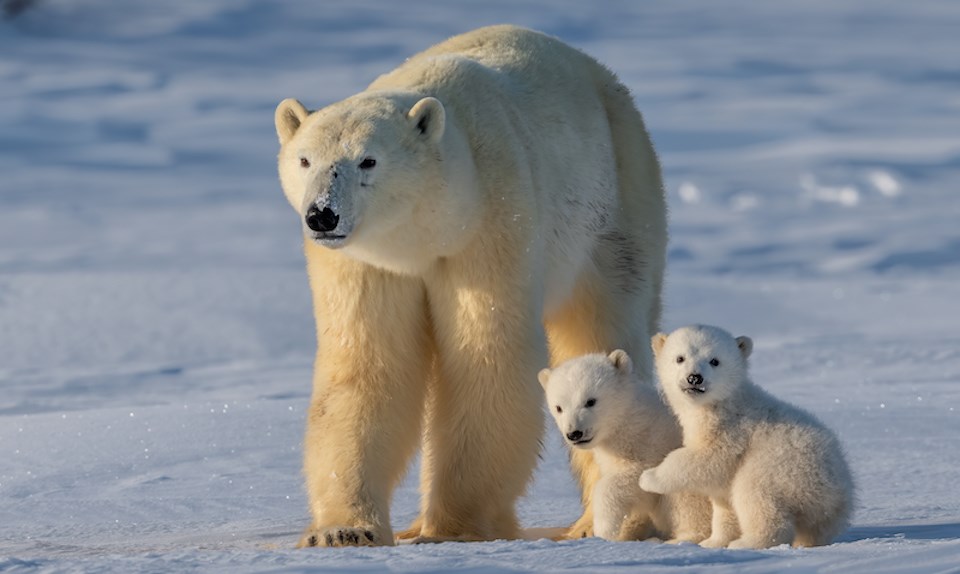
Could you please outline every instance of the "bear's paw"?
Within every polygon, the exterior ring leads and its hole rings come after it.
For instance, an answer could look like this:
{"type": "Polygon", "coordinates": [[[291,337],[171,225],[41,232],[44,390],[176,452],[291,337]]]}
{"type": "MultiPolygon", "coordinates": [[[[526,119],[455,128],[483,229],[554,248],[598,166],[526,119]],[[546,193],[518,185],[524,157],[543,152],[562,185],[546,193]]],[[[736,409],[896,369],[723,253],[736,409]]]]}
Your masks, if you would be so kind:
{"type": "Polygon", "coordinates": [[[654,469],[647,469],[640,475],[639,484],[640,488],[645,491],[658,494],[664,494],[665,490],[654,469]]]}
{"type": "Polygon", "coordinates": [[[328,526],[324,527],[309,528],[302,536],[297,546],[298,548],[319,547],[377,546],[392,545],[392,538],[386,538],[379,534],[377,529],[366,527],[328,526]]]}

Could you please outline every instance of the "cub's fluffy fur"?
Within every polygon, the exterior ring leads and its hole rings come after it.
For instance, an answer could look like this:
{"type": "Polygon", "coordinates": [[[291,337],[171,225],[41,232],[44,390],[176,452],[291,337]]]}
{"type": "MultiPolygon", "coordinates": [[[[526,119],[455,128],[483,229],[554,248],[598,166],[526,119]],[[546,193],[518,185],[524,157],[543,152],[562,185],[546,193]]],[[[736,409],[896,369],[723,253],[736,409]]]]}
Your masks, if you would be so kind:
{"type": "Polygon", "coordinates": [[[657,537],[674,541],[700,542],[710,534],[710,504],[704,496],[683,493],[665,496],[643,491],[637,483],[641,472],[658,464],[668,452],[682,445],[680,428],[652,384],[640,381],[633,374],[632,361],[624,350],[617,350],[609,355],[591,354],[567,361],[552,370],[544,368],[538,377],[546,393],[548,406],[567,442],[575,449],[591,449],[599,466],[600,476],[593,489],[595,535],[612,540],[633,540],[657,537]]]}
{"type": "Polygon", "coordinates": [[[653,349],[664,394],[683,427],[683,447],[669,453],[660,465],[642,473],[639,484],[644,490],[661,493],[692,492],[708,495],[713,505],[712,535],[700,544],[707,547],[762,548],[791,543],[795,546],[826,545],[845,528],[851,513],[854,485],[838,439],[813,415],[779,400],[749,381],[746,361],[753,347],[748,337],[734,337],[717,327],[693,326],[653,337],[653,349]]]}

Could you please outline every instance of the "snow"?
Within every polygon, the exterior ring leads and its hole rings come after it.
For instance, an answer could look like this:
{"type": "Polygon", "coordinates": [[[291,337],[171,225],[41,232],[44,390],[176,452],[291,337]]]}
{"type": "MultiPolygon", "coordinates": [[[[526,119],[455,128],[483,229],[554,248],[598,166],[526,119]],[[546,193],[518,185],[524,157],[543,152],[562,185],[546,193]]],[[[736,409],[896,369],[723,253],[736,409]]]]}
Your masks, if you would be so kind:
{"type": "MultiPolygon", "coordinates": [[[[669,3],[477,0],[442,2],[224,0],[116,3],[105,0],[43,0],[0,25],[0,571],[463,572],[677,572],[960,572],[960,380],[958,187],[960,182],[960,72],[955,32],[960,26],[960,6],[944,1],[673,2],[669,3]],[[620,74],[643,111],[663,162],[671,210],[671,239],[664,328],[695,322],[714,323],[754,339],[753,377],[773,393],[817,413],[844,442],[860,488],[853,526],[832,545],[816,549],[716,550],[641,542],[527,540],[364,549],[292,550],[308,515],[298,467],[315,339],[296,217],[281,195],[275,172],[274,105],[292,95],[315,108],[349,95],[417,50],[463,30],[504,20],[545,30],[595,55],[620,74]]],[[[555,428],[548,427],[547,450],[519,514],[528,529],[560,526],[577,518],[579,504],[555,428]]],[[[392,520],[400,528],[414,517],[418,505],[415,467],[395,495],[392,520]]]]}

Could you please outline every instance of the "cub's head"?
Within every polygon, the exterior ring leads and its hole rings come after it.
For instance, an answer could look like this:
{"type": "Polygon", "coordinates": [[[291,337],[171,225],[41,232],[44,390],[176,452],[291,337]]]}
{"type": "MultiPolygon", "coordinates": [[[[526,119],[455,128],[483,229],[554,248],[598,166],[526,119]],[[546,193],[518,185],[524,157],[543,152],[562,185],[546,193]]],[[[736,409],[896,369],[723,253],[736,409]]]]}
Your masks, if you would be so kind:
{"type": "Polygon", "coordinates": [[[281,183],[287,199],[300,216],[305,236],[328,248],[338,249],[350,246],[385,242],[382,237],[402,237],[404,233],[414,233],[412,212],[417,208],[417,192],[442,177],[439,144],[445,132],[445,108],[438,99],[404,93],[373,92],[361,94],[311,113],[298,100],[288,99],[280,103],[275,112],[275,124],[281,147],[278,160],[281,183]]]}
{"type": "Polygon", "coordinates": [[[632,361],[624,350],[616,350],[608,355],[592,354],[569,360],[554,368],[540,371],[538,378],[546,393],[547,405],[559,429],[569,444],[579,448],[591,448],[604,442],[610,433],[616,432],[617,422],[624,409],[634,398],[634,383],[631,378],[632,361]]]}
{"type": "Polygon", "coordinates": [[[665,394],[672,405],[695,404],[711,404],[723,400],[735,391],[747,376],[747,360],[752,350],[752,340],[747,337],[734,337],[727,332],[717,327],[697,325],[681,328],[668,335],[661,333],[653,337],[652,344],[658,374],[665,394]]]}

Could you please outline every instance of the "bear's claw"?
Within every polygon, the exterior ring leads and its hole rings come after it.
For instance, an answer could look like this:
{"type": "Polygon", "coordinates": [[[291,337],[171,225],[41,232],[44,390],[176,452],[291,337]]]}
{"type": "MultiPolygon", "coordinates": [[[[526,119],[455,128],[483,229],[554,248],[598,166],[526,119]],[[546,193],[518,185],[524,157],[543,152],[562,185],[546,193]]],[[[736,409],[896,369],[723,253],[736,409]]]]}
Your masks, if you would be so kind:
{"type": "Polygon", "coordinates": [[[360,546],[376,546],[383,545],[378,535],[371,529],[359,527],[329,527],[325,528],[312,529],[304,534],[297,546],[301,548],[312,547],[337,547],[360,546]]]}

